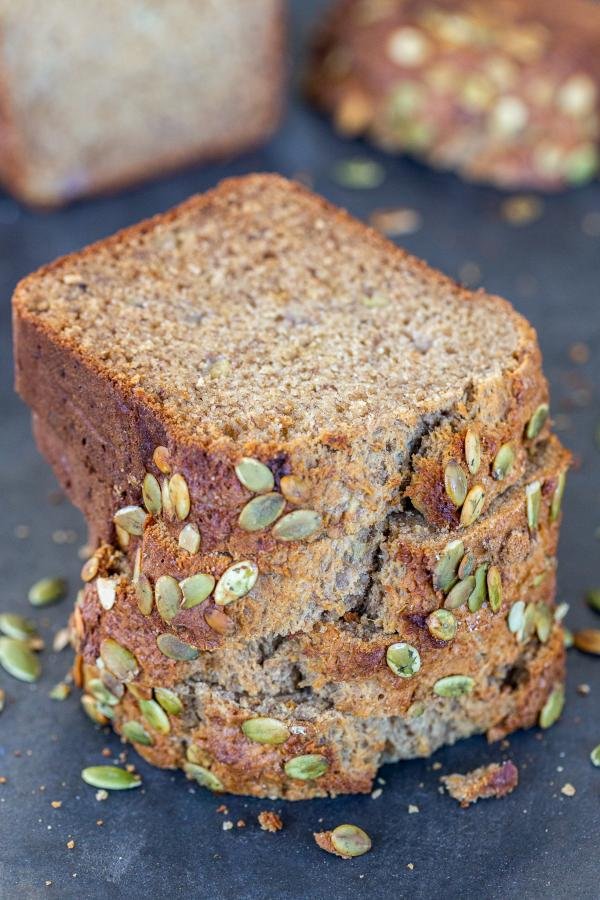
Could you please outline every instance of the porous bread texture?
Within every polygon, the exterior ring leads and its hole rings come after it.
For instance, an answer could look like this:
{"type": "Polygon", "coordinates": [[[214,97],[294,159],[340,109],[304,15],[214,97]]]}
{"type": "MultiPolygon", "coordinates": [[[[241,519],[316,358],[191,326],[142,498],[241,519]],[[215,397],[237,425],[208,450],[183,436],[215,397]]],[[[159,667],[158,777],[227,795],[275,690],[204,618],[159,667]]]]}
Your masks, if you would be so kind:
{"type": "Polygon", "coordinates": [[[6,187],[33,204],[54,205],[82,195],[130,183],[187,163],[238,153],[263,141],[276,125],[282,100],[284,53],[283,0],[170,0],[166,4],[143,0],[90,0],[76,5],[70,0],[54,0],[41,8],[37,0],[2,0],[0,7],[0,119],[3,129],[0,176],[6,187]]]}

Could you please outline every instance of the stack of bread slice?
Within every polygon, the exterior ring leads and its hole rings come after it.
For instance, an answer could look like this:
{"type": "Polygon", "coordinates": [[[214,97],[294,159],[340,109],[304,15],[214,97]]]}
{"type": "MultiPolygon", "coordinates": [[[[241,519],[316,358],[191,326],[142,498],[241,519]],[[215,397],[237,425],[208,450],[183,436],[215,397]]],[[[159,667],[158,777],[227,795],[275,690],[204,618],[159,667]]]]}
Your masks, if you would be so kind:
{"type": "Polygon", "coordinates": [[[72,619],[78,681],[85,709],[97,723],[111,723],[148,761],[178,768],[213,790],[292,799],[369,790],[381,763],[433,753],[439,746],[478,732],[497,740],[517,728],[551,723],[561,711],[564,656],[560,616],[554,607],[556,550],[568,455],[550,432],[548,394],[535,333],[507,302],[493,296],[466,291],[308,191],[277,176],[259,175],[223,182],[216,190],[40,270],[19,284],[14,297],[17,388],[33,410],[36,439],[68,494],[87,518],[95,551],[82,570],[83,584],[72,619]]]}

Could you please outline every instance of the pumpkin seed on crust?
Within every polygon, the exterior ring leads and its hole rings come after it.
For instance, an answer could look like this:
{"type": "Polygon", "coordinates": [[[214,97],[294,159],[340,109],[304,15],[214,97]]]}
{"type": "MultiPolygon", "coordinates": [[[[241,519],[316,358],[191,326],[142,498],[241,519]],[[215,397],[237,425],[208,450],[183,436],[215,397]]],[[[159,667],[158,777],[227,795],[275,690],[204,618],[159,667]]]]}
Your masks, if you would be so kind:
{"type": "Polygon", "coordinates": [[[395,675],[404,678],[411,678],[420,670],[421,664],[420,654],[416,648],[409,644],[404,642],[396,642],[388,647],[386,653],[386,661],[388,666],[395,675]]]}
{"type": "Polygon", "coordinates": [[[454,460],[450,460],[445,467],[444,474],[444,481],[446,494],[454,505],[459,508],[464,504],[468,489],[468,483],[466,474],[460,464],[454,460]]]}
{"type": "Polygon", "coordinates": [[[185,520],[189,514],[191,506],[190,494],[187,483],[183,475],[176,473],[170,478],[168,488],[169,496],[176,515],[179,520],[185,520]]]}
{"type": "Polygon", "coordinates": [[[444,604],[445,609],[456,609],[467,603],[468,600],[476,586],[476,581],[475,576],[470,576],[459,582],[451,589],[446,598],[444,604]]]}
{"type": "Polygon", "coordinates": [[[242,724],[241,730],[248,739],[258,743],[274,745],[285,743],[290,737],[290,732],[286,724],[277,719],[266,717],[256,717],[245,720],[242,724]]]}
{"type": "Polygon", "coordinates": [[[217,605],[226,605],[246,595],[255,585],[259,574],[257,565],[251,561],[245,560],[233,564],[226,569],[217,582],[214,593],[214,600],[217,605]]]}
{"type": "Polygon", "coordinates": [[[143,615],[147,616],[151,615],[154,603],[154,592],[151,584],[146,575],[140,575],[138,580],[135,584],[135,590],[139,612],[143,615]]]}
{"type": "Polygon", "coordinates": [[[287,776],[299,780],[313,780],[318,778],[325,774],[329,767],[329,763],[326,757],[320,754],[305,754],[293,758],[287,761],[284,766],[284,770],[287,776]]]}
{"type": "Polygon", "coordinates": [[[166,712],[156,700],[139,700],[138,705],[141,713],[144,718],[153,729],[159,733],[164,735],[170,733],[171,726],[166,712]]]}
{"type": "Polygon", "coordinates": [[[450,675],[438,679],[433,686],[434,693],[442,697],[456,697],[471,693],[475,685],[474,679],[469,676],[463,675],[450,675]]]}
{"type": "Polygon", "coordinates": [[[212,575],[203,573],[197,573],[181,581],[180,586],[184,599],[182,608],[187,609],[193,608],[203,602],[212,592],[216,584],[216,580],[212,575]]]}
{"type": "Polygon", "coordinates": [[[293,541],[306,539],[317,533],[321,528],[323,523],[321,515],[317,511],[306,509],[297,509],[283,516],[275,525],[272,530],[272,534],[277,540],[284,541],[293,541]]]}
{"type": "Polygon", "coordinates": [[[154,746],[154,740],[140,722],[134,720],[124,721],[121,727],[121,732],[124,737],[133,743],[137,743],[146,746],[154,746]]]}
{"type": "Polygon", "coordinates": [[[197,648],[190,644],[181,640],[174,635],[169,633],[164,633],[157,636],[156,641],[158,648],[164,656],[177,661],[190,661],[198,658],[199,652],[197,648]]]}
{"type": "Polygon", "coordinates": [[[181,549],[186,550],[189,554],[194,555],[199,551],[201,544],[201,538],[199,529],[195,523],[189,523],[184,526],[179,535],[178,540],[178,544],[181,549]]]}
{"type": "Polygon", "coordinates": [[[187,762],[183,765],[183,769],[188,778],[195,780],[201,786],[216,792],[222,792],[224,789],[224,785],[218,777],[208,769],[203,766],[191,762],[187,762]]]}
{"type": "Polygon", "coordinates": [[[146,511],[140,507],[135,505],[130,505],[117,510],[113,517],[113,522],[131,536],[141,536],[148,518],[146,511]]]}
{"type": "Polygon", "coordinates": [[[136,677],[139,672],[139,666],[135,655],[112,638],[106,638],[101,642],[100,649],[100,657],[107,669],[121,681],[126,682],[132,681],[136,677]]]}
{"type": "Polygon", "coordinates": [[[516,459],[516,453],[512,443],[505,443],[499,449],[492,463],[492,477],[497,480],[502,480],[508,476],[514,466],[516,459]]]}
{"type": "Polygon", "coordinates": [[[183,704],[178,695],[172,690],[162,687],[154,687],[154,694],[157,701],[166,712],[172,715],[180,715],[183,711],[183,704]]]}
{"type": "Polygon", "coordinates": [[[561,472],[558,477],[557,485],[552,498],[550,510],[550,521],[555,522],[560,514],[562,505],[562,501],[566,484],[566,472],[561,472]]]}
{"type": "Polygon", "coordinates": [[[177,580],[171,576],[167,575],[163,575],[156,580],[155,589],[155,599],[156,607],[163,621],[170,623],[178,613],[183,600],[183,595],[182,590],[177,580]]]}
{"type": "Polygon", "coordinates": [[[433,577],[433,585],[434,589],[447,593],[455,583],[457,579],[457,570],[464,554],[464,543],[460,540],[456,540],[451,542],[446,546],[439,559],[434,570],[433,577]]]}
{"type": "Polygon", "coordinates": [[[170,455],[168,448],[161,446],[157,446],[153,453],[153,462],[162,474],[170,475],[171,471],[170,455]]]}
{"type": "Polygon", "coordinates": [[[481,485],[475,485],[468,493],[466,497],[461,511],[460,522],[461,526],[466,527],[472,524],[479,516],[482,512],[485,500],[485,491],[481,485]]]}
{"type": "Polygon", "coordinates": [[[527,425],[526,430],[526,437],[530,440],[535,439],[541,431],[549,415],[549,407],[547,403],[542,403],[536,408],[527,425]]]}
{"type": "Polygon", "coordinates": [[[502,578],[499,568],[493,564],[487,571],[487,585],[489,606],[493,613],[497,613],[501,608],[503,600],[502,578]]]}
{"type": "Polygon", "coordinates": [[[474,475],[478,472],[481,464],[481,440],[479,434],[474,429],[469,428],[465,435],[465,457],[467,464],[470,473],[474,475]]]}
{"type": "Polygon", "coordinates": [[[310,492],[309,485],[299,477],[294,475],[285,475],[280,480],[280,489],[281,493],[288,502],[294,505],[301,505],[307,502],[310,497],[310,492]]]}
{"type": "Polygon", "coordinates": [[[273,493],[262,494],[255,497],[246,504],[239,515],[238,524],[244,530],[250,532],[260,531],[274,523],[282,513],[285,507],[285,498],[279,493],[271,492],[273,493]]]}
{"type": "Polygon", "coordinates": [[[142,483],[142,496],[145,507],[149,514],[155,516],[159,516],[162,510],[162,506],[161,487],[156,477],[150,473],[146,473],[142,483]]]}
{"type": "Polygon", "coordinates": [[[238,479],[242,485],[252,492],[258,494],[262,494],[272,492],[274,485],[274,477],[270,469],[263,463],[256,459],[248,457],[243,457],[235,467],[235,472],[238,479]]]}
{"type": "Polygon", "coordinates": [[[538,479],[525,487],[526,494],[527,516],[529,528],[532,532],[538,529],[541,506],[541,484],[538,479]]]}
{"type": "Polygon", "coordinates": [[[426,623],[431,635],[435,638],[446,642],[451,640],[456,636],[457,628],[457,623],[455,618],[451,612],[445,609],[434,610],[427,618],[426,623]]]}

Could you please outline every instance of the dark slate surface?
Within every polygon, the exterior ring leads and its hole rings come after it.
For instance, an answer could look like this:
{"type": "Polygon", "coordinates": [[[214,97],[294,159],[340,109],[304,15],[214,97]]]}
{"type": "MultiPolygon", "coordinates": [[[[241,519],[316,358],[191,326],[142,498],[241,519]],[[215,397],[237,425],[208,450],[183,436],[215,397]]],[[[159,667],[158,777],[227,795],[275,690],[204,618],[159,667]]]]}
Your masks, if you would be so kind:
{"type": "MultiPolygon", "coordinates": [[[[435,755],[443,770],[432,771],[430,760],[384,768],[383,795],[289,804],[226,798],[228,817],[216,812],[220,799],[189,786],[180,775],[153,770],[131,754],[144,778],[144,789],[99,801],[78,775],[84,766],[104,762],[100,749],[122,750],[116,737],[96,729],[82,713],[75,695],[62,704],[48,700],[48,691],[67,671],[71,653],[44,651],[44,676],[35,687],[18,683],[0,671],[0,682],[8,697],[0,723],[0,811],[0,896],[8,898],[230,898],[444,897],[457,898],[590,898],[599,896],[600,771],[590,766],[589,751],[600,742],[598,660],[570,651],[568,706],[560,724],[543,736],[535,731],[511,737],[510,748],[489,747],[478,737],[435,755]],[[438,792],[439,772],[461,771],[510,756],[520,767],[521,785],[505,800],[482,802],[466,811],[438,792]],[[372,834],[373,851],[349,863],[327,855],[314,845],[311,832],[346,821],[358,823],[372,834]],[[255,817],[261,809],[281,810],[286,829],[275,836],[260,832],[255,817]],[[221,830],[224,819],[246,819],[246,829],[221,830]],[[575,687],[584,681],[592,685],[589,697],[579,696],[575,687]],[[559,793],[566,781],[578,789],[572,799],[559,793]],[[421,812],[408,815],[408,804],[416,804],[421,812]]],[[[226,174],[265,170],[312,172],[317,190],[364,218],[377,206],[407,206],[421,211],[425,227],[403,241],[408,248],[456,277],[467,262],[476,262],[486,288],[508,296],[537,326],[553,391],[553,410],[580,465],[570,477],[560,555],[560,597],[572,603],[569,622],[572,627],[600,625],[581,600],[587,586],[600,583],[598,529],[600,522],[600,453],[592,437],[600,414],[598,392],[600,369],[600,239],[581,230],[585,215],[600,212],[600,184],[545,200],[541,221],[518,229],[507,225],[498,214],[502,196],[490,189],[469,186],[406,161],[378,157],[387,171],[386,185],[374,191],[351,192],[337,188],[328,175],[332,161],[367,149],[338,142],[325,123],[305,108],[294,92],[294,104],[279,135],[263,151],[232,163],[194,171],[109,199],[97,199],[51,215],[35,215],[0,196],[1,361],[1,428],[0,607],[28,613],[26,591],[33,580],[48,574],[67,574],[74,599],[80,564],[76,550],[86,539],[81,518],[67,503],[50,503],[55,481],[32,443],[27,412],[11,391],[9,296],[17,279],[42,263],[206,189],[226,174]],[[590,347],[590,363],[577,366],[569,359],[568,346],[582,340],[590,347]],[[75,531],[73,543],[57,544],[51,536],[57,531],[75,531]],[[28,538],[16,537],[18,525],[30,528],[28,538]]],[[[47,641],[67,619],[70,601],[34,615],[47,641]]],[[[322,2],[296,2],[295,40],[297,45],[322,2]]]]}

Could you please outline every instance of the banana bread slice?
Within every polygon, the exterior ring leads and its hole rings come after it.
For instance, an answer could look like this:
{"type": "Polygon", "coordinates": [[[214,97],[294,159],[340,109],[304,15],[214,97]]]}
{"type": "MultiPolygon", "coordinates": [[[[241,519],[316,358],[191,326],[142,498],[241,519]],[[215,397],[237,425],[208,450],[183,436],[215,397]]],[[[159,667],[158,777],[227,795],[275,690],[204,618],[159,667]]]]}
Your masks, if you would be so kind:
{"type": "Polygon", "coordinates": [[[78,196],[125,185],[184,164],[238,153],[263,141],[275,127],[282,101],[284,45],[283,34],[283,0],[171,0],[161,3],[150,0],[87,0],[83,3],[61,0],[43,4],[30,0],[0,2],[0,123],[2,127],[0,177],[5,187],[32,204],[56,205],[78,196]]]}
{"type": "Polygon", "coordinates": [[[549,190],[586,181],[598,172],[600,129],[600,8],[586,0],[519,0],[389,0],[338,0],[317,38],[308,91],[318,105],[333,116],[338,131],[349,136],[363,134],[388,151],[410,153],[437,167],[452,169],[469,179],[488,181],[503,187],[530,186],[549,190]]]}

